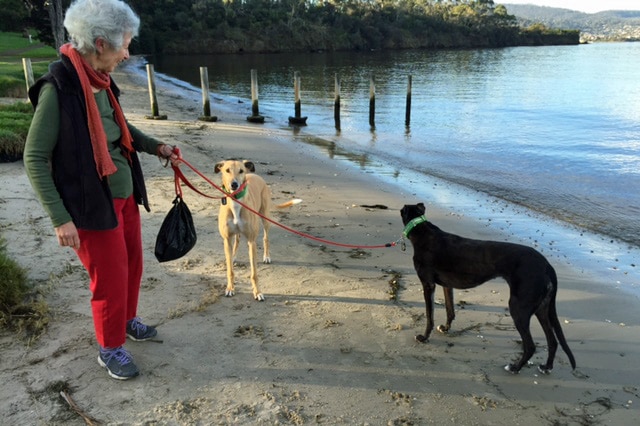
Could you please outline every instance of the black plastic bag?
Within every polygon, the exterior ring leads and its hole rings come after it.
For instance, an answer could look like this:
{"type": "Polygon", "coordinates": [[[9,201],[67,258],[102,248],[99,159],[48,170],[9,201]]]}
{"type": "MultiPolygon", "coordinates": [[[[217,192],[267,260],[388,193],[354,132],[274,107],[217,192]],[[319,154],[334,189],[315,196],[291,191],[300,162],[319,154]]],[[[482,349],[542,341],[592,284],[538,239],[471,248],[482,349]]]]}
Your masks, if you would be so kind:
{"type": "Polygon", "coordinates": [[[197,237],[191,213],[181,196],[177,195],[173,202],[173,206],[165,218],[158,233],[155,246],[155,255],[159,262],[164,262],[174,260],[183,256],[193,248],[197,241],[197,237]]]}

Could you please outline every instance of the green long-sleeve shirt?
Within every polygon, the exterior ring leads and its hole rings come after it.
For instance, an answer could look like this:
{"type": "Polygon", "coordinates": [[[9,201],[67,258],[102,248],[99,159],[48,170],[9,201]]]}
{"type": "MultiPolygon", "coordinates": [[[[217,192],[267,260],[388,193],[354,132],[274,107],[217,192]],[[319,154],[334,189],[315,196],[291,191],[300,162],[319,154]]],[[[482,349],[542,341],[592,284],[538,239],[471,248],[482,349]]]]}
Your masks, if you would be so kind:
{"type": "MultiPolygon", "coordinates": [[[[42,87],[39,97],[38,104],[28,133],[23,156],[27,174],[35,191],[45,210],[50,217],[54,227],[60,226],[72,220],[55,186],[51,171],[50,163],[53,151],[57,143],[60,121],[60,113],[58,105],[58,94],[53,84],[46,83],[42,87]]],[[[128,198],[133,192],[133,185],[130,167],[127,159],[122,155],[119,147],[115,143],[121,138],[121,131],[114,118],[107,92],[103,90],[94,94],[99,109],[107,139],[109,151],[117,170],[114,174],[109,176],[109,184],[113,198],[128,198]]],[[[161,142],[146,135],[129,123],[127,123],[129,129],[137,147],[150,154],[156,154],[158,146],[161,142]]]]}

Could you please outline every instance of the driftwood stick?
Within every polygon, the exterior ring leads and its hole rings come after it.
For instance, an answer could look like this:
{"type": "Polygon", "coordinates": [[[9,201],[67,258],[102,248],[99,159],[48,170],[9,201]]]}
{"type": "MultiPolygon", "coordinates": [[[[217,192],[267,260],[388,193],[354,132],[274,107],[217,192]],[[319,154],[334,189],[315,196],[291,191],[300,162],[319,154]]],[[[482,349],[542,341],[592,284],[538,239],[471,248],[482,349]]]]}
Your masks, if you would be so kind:
{"type": "Polygon", "coordinates": [[[83,418],[87,425],[92,426],[97,426],[102,425],[102,422],[92,417],[82,410],[74,401],[66,390],[59,391],[61,396],[67,403],[73,411],[83,418]]]}

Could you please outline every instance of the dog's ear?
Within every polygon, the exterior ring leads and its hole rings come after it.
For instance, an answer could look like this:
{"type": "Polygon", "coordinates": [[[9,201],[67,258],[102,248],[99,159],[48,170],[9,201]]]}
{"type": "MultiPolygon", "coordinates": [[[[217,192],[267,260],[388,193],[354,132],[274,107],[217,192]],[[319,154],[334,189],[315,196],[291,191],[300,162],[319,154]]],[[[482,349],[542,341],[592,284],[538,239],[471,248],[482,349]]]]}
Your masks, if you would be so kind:
{"type": "Polygon", "coordinates": [[[426,209],[425,205],[421,202],[417,204],[418,209],[421,211],[421,214],[424,214],[426,210],[426,209]]]}
{"type": "Polygon", "coordinates": [[[243,164],[250,172],[255,173],[255,167],[253,162],[246,160],[245,160],[243,164]]]}
{"type": "Polygon", "coordinates": [[[224,164],[224,162],[220,162],[216,164],[215,163],[214,171],[217,175],[219,173],[224,164]]]}

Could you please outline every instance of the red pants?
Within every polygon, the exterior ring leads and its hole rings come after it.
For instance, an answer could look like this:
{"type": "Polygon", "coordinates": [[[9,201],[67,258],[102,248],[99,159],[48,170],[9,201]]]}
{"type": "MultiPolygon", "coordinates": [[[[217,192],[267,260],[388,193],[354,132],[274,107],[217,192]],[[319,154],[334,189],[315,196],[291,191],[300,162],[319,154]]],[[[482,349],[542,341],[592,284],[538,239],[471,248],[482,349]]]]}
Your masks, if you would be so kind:
{"type": "Polygon", "coordinates": [[[80,246],[77,255],[89,274],[92,295],[91,304],[97,341],[104,348],[117,348],[125,343],[126,322],[136,316],[137,307],[143,267],[141,224],[138,206],[133,197],[126,199],[113,199],[118,221],[117,229],[103,231],[79,230],[80,246]]]}

